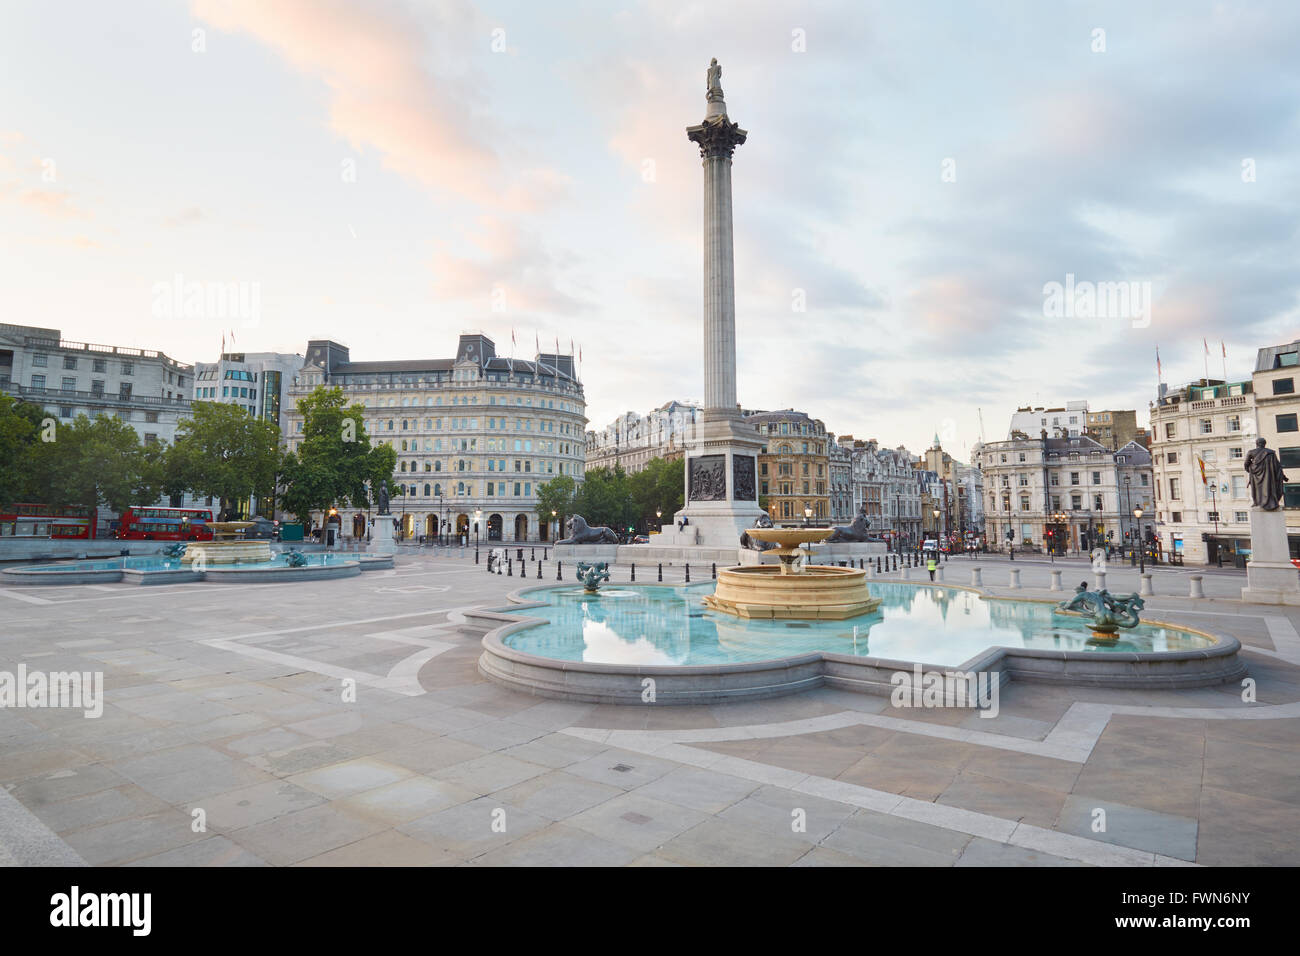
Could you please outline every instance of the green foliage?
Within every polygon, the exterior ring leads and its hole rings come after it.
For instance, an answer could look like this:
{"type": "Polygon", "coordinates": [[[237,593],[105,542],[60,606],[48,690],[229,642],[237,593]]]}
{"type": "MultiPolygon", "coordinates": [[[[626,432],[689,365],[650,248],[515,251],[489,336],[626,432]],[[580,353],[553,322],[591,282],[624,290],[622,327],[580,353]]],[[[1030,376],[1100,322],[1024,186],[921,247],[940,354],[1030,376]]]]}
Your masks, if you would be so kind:
{"type": "Polygon", "coordinates": [[[171,494],[186,490],[202,497],[210,496],[220,499],[223,512],[229,503],[244,501],[254,495],[265,496],[273,489],[280,460],[278,424],[255,418],[240,406],[214,402],[194,402],[191,417],[180,422],[175,443],[165,460],[161,482],[171,494]]]}
{"type": "Polygon", "coordinates": [[[5,505],[22,500],[30,500],[32,496],[32,474],[34,446],[39,442],[43,422],[47,414],[38,406],[18,400],[10,396],[0,394],[0,504],[5,505]]]}
{"type": "Polygon", "coordinates": [[[624,531],[636,522],[636,509],[632,502],[627,475],[620,465],[613,469],[599,468],[586,472],[583,482],[575,496],[573,512],[582,515],[590,526],[607,526],[617,531],[624,531]]]}
{"type": "Polygon", "coordinates": [[[372,445],[364,427],[365,408],[359,404],[345,405],[342,389],[322,386],[298,402],[298,411],[304,418],[301,442],[297,452],[286,455],[281,466],[282,502],[286,509],[308,525],[312,511],[326,511],[337,503],[365,509],[370,500],[368,488],[378,489],[379,482],[384,479],[390,483],[390,497],[400,493],[393,475],[396,465],[396,451],[388,444],[372,445]]]}
{"type": "Polygon", "coordinates": [[[566,475],[560,475],[537,487],[538,500],[535,509],[542,523],[549,523],[554,520],[561,533],[558,537],[563,537],[564,523],[567,516],[572,513],[577,486],[572,476],[566,475]],[[556,514],[553,520],[552,511],[556,514]]]}
{"type": "Polygon", "coordinates": [[[102,416],[93,420],[80,414],[70,425],[57,425],[52,442],[38,441],[30,447],[30,484],[26,495],[56,507],[79,505],[93,508],[101,504],[120,512],[133,504],[150,503],[157,499],[162,485],[161,462],[165,449],[143,446],[133,428],[116,416],[102,416]]]}
{"type": "Polygon", "coordinates": [[[628,480],[630,494],[638,521],[638,526],[657,530],[661,524],[672,523],[672,516],[684,506],[684,490],[685,460],[681,459],[671,461],[660,458],[650,460],[643,470],[630,476],[628,480]],[[656,511],[662,516],[656,517],[656,511]]]}

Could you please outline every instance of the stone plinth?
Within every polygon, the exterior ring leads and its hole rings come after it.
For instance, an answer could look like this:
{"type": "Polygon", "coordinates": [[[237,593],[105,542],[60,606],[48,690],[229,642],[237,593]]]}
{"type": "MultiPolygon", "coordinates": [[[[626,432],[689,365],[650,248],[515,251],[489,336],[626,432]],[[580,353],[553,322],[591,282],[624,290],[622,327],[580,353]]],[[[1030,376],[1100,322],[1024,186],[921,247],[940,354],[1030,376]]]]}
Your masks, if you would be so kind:
{"type": "Polygon", "coordinates": [[[1284,510],[1267,511],[1253,506],[1249,513],[1252,555],[1247,567],[1248,584],[1241,592],[1243,602],[1282,605],[1300,605],[1300,571],[1291,563],[1284,510]]]}
{"type": "Polygon", "coordinates": [[[391,516],[377,516],[371,528],[371,540],[368,548],[369,552],[377,554],[393,554],[397,550],[393,538],[393,529],[391,516]]]}

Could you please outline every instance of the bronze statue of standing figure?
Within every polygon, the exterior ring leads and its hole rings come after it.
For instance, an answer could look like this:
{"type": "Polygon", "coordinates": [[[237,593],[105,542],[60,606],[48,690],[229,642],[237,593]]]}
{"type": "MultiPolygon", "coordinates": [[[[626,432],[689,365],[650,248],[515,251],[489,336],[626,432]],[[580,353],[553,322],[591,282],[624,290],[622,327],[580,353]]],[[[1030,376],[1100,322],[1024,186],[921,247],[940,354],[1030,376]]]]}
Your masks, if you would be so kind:
{"type": "Polygon", "coordinates": [[[1252,505],[1267,511],[1276,511],[1283,498],[1283,488],[1286,478],[1276,454],[1273,450],[1266,447],[1266,440],[1261,437],[1256,439],[1256,447],[1247,454],[1244,461],[1245,470],[1249,476],[1252,505]]]}

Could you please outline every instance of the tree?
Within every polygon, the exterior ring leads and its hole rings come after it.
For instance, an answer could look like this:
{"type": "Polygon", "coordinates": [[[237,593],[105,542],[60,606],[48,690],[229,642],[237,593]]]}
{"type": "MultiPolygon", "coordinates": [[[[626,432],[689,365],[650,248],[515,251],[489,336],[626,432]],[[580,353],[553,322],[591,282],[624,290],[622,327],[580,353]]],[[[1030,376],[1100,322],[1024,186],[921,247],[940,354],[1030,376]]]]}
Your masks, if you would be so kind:
{"type": "Polygon", "coordinates": [[[571,475],[558,475],[551,480],[537,487],[538,502],[535,509],[543,524],[549,524],[553,519],[557,522],[556,526],[558,530],[557,540],[564,537],[564,524],[567,516],[573,512],[576,489],[576,482],[571,475]]]}
{"type": "Polygon", "coordinates": [[[327,510],[337,503],[348,503],[362,509],[370,503],[370,488],[377,488],[381,479],[393,485],[397,454],[391,445],[380,443],[372,446],[364,426],[365,408],[359,404],[346,405],[341,388],[320,386],[296,404],[303,419],[302,438],[297,452],[286,455],[281,466],[282,502],[284,508],[308,525],[312,512],[327,510]]]}
{"type": "Polygon", "coordinates": [[[628,477],[628,487],[637,523],[656,528],[664,522],[662,516],[667,516],[670,524],[672,515],[682,508],[684,501],[684,459],[670,460],[656,458],[649,461],[643,470],[628,477]]]}
{"type": "Polygon", "coordinates": [[[79,414],[71,425],[58,425],[52,442],[41,441],[32,446],[31,494],[39,494],[44,503],[57,507],[76,505],[92,508],[102,504],[120,513],[133,504],[154,502],[159,495],[162,475],[157,465],[159,450],[146,450],[133,428],[116,416],[101,416],[94,419],[79,414]]]}
{"type": "Polygon", "coordinates": [[[45,411],[36,405],[18,400],[10,396],[0,394],[0,505],[6,505],[33,497],[32,483],[35,447],[39,443],[43,429],[47,435],[52,435],[45,411]]]}
{"type": "Polygon", "coordinates": [[[278,425],[274,422],[256,418],[238,405],[213,402],[197,402],[192,405],[192,415],[179,424],[175,443],[166,457],[165,477],[161,481],[173,494],[179,487],[199,495],[219,498],[221,514],[229,513],[234,505],[256,495],[264,495],[273,491],[280,458],[278,425]]]}
{"type": "Polygon", "coordinates": [[[628,486],[628,477],[620,465],[612,469],[600,468],[589,471],[585,474],[583,483],[575,495],[573,512],[582,514],[590,526],[606,525],[618,532],[623,532],[636,521],[636,509],[632,502],[628,486]]]}

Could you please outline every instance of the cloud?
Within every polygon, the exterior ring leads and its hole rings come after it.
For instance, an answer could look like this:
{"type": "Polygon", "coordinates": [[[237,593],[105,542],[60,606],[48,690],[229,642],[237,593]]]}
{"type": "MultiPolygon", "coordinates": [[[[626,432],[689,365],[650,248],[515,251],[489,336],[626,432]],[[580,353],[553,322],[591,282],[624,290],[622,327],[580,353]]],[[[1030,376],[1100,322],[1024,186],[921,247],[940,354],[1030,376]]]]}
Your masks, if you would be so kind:
{"type": "Polygon", "coordinates": [[[481,95],[484,85],[457,62],[473,44],[486,42],[489,30],[467,3],[440,3],[420,8],[423,20],[391,0],[358,4],[343,0],[193,0],[193,14],[227,33],[247,33],[274,50],[299,72],[320,79],[330,90],[328,121],[331,129],[355,148],[379,151],[386,167],[444,199],[460,198],[501,210],[535,210],[567,190],[567,176],[551,168],[508,168],[494,144],[509,141],[481,95]]]}

